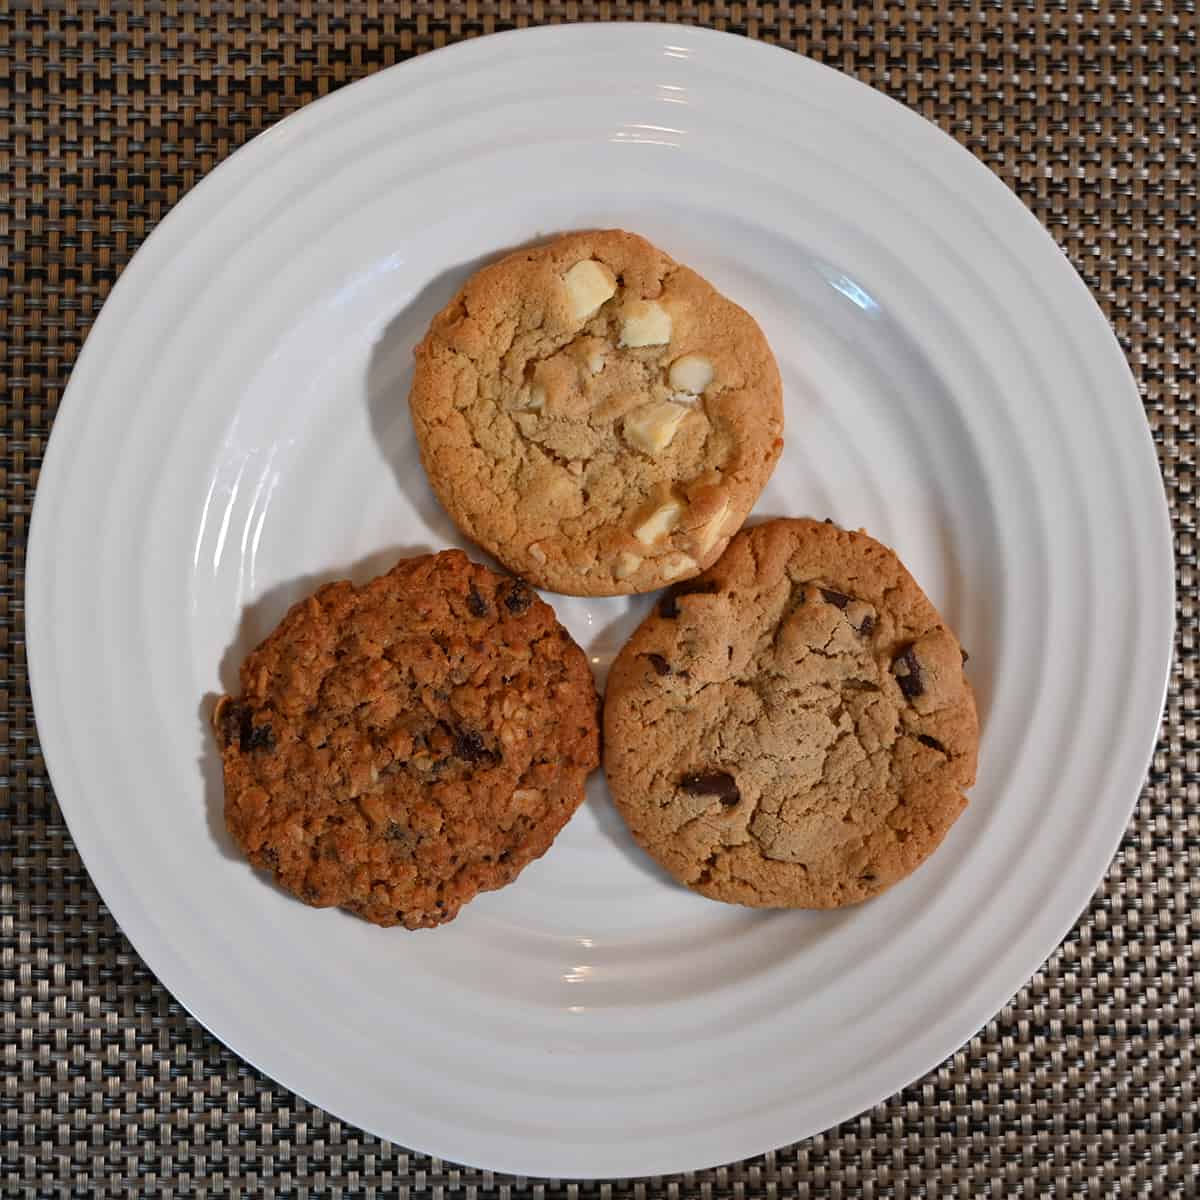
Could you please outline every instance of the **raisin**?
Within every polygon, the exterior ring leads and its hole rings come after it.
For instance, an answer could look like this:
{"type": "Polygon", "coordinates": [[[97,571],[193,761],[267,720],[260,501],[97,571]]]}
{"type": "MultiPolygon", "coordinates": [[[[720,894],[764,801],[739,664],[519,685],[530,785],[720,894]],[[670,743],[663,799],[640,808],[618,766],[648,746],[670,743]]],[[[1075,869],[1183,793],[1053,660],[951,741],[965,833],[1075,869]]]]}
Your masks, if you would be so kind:
{"type": "Polygon", "coordinates": [[[875,627],[875,619],[872,615],[868,614],[863,619],[858,629],[858,633],[864,637],[869,637],[872,633],[875,627]]]}
{"type": "Polygon", "coordinates": [[[487,602],[473,584],[468,592],[467,601],[467,607],[471,614],[476,617],[481,617],[486,616],[489,610],[487,602]]]}
{"type": "Polygon", "coordinates": [[[911,644],[893,660],[893,670],[900,688],[906,699],[911,700],[924,694],[924,681],[920,665],[915,654],[914,648],[911,644]]]}
{"type": "Polygon", "coordinates": [[[515,581],[509,590],[504,600],[505,605],[509,612],[515,615],[519,615],[527,611],[532,603],[532,594],[527,585],[520,581],[515,581]]]}
{"type": "Polygon", "coordinates": [[[273,730],[269,724],[258,726],[254,725],[253,713],[249,706],[238,702],[228,701],[217,712],[217,730],[219,738],[227,748],[236,741],[241,752],[261,750],[274,751],[276,744],[273,730]]]}
{"type": "Polygon", "coordinates": [[[276,742],[272,727],[268,725],[255,726],[251,723],[247,726],[243,726],[241,741],[241,749],[248,752],[259,750],[273,751],[276,747],[276,742]]]}
{"type": "Polygon", "coordinates": [[[481,736],[476,730],[464,729],[456,732],[454,744],[454,754],[468,763],[474,763],[491,756],[481,736]]]}
{"type": "Polygon", "coordinates": [[[656,672],[660,676],[665,676],[671,674],[671,668],[665,657],[656,653],[651,653],[646,656],[656,672]]]}
{"type": "Polygon", "coordinates": [[[968,662],[970,657],[966,650],[960,647],[960,651],[962,663],[964,665],[968,662]]]}
{"type": "Polygon", "coordinates": [[[944,745],[934,737],[920,733],[917,738],[918,742],[939,752],[944,754],[946,753],[944,745]]]}
{"type": "Polygon", "coordinates": [[[218,736],[223,745],[228,746],[241,741],[243,728],[251,723],[251,714],[245,706],[231,700],[227,700],[218,707],[216,725],[218,736]]]}
{"type": "Polygon", "coordinates": [[[680,788],[689,795],[698,796],[712,795],[717,797],[723,805],[732,806],[740,802],[740,791],[732,775],[726,772],[716,771],[710,772],[685,774],[680,780],[680,788]]]}

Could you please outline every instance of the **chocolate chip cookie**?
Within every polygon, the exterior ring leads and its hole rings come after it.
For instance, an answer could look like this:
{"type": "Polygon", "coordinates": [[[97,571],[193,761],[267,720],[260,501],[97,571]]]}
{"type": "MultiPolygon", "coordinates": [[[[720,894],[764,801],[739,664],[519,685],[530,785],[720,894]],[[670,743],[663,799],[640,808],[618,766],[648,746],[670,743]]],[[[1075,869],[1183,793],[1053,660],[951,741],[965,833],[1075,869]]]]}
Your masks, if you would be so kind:
{"type": "Polygon", "coordinates": [[[915,869],[937,846],[966,803],[963,793],[975,780],[978,733],[976,710],[958,641],[893,552],[868,536],[809,520],[775,520],[742,531],[710,571],[665,595],[620,653],[610,673],[604,713],[606,774],[616,803],[640,844],[684,884],[714,899],[765,907],[831,908],[877,895],[915,869]]]}
{"type": "Polygon", "coordinates": [[[578,596],[641,593],[696,574],[716,559],[749,512],[779,457],[783,422],[780,375],[766,340],[753,318],[696,274],[634,234],[615,231],[570,234],[535,249],[523,250],[479,271],[436,318],[418,349],[410,405],[425,469],[438,496],[465,534],[535,585],[578,596]]]}
{"type": "Polygon", "coordinates": [[[241,667],[241,696],[220,698],[212,716],[224,766],[226,823],[252,864],[270,871],[281,885],[313,906],[341,906],[377,924],[424,928],[450,921],[478,891],[500,888],[545,851],[583,799],[586,776],[598,763],[598,700],[587,660],[545,603],[525,584],[473,563],[458,550],[401,561],[388,573],[358,589],[347,582],[329,584],[295,606],[241,667]]]}

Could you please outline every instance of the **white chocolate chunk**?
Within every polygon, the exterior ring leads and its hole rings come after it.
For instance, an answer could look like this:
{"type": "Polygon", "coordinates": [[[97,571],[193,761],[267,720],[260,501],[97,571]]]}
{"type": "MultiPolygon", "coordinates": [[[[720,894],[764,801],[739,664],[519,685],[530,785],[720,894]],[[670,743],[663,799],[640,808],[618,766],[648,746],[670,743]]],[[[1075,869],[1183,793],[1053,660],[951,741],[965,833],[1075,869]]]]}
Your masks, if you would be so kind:
{"type": "Polygon", "coordinates": [[[660,572],[664,580],[674,579],[687,572],[696,570],[698,566],[696,561],[687,555],[680,553],[674,553],[663,559],[660,565],[660,572]]]}
{"type": "Polygon", "coordinates": [[[686,354],[675,360],[671,365],[669,371],[669,381],[672,388],[691,395],[700,395],[713,380],[714,370],[710,361],[701,355],[695,354],[686,354]]]}
{"type": "Polygon", "coordinates": [[[545,563],[547,557],[539,542],[529,544],[528,551],[531,557],[538,563],[545,563]]]}
{"type": "Polygon", "coordinates": [[[602,350],[598,348],[594,348],[590,353],[587,360],[587,365],[590,373],[594,375],[600,373],[603,369],[605,365],[605,356],[602,350]]]}
{"type": "Polygon", "coordinates": [[[642,544],[650,546],[673,530],[677,525],[683,512],[683,505],[675,500],[668,500],[634,529],[634,535],[642,544]]]}
{"type": "Polygon", "coordinates": [[[580,492],[577,482],[568,476],[557,472],[548,479],[544,479],[532,488],[530,494],[536,497],[549,508],[560,511],[570,509],[578,503],[580,492]]]}
{"type": "Polygon", "coordinates": [[[591,259],[578,262],[567,271],[564,278],[571,315],[575,321],[586,321],[608,300],[615,294],[617,286],[615,277],[609,268],[600,262],[591,259]]]}
{"type": "Polygon", "coordinates": [[[637,300],[626,306],[621,329],[620,344],[629,347],[639,347],[669,344],[672,332],[672,321],[669,313],[656,301],[637,300]]]}
{"type": "Polygon", "coordinates": [[[623,550],[618,556],[613,572],[615,579],[622,580],[628,578],[636,572],[643,562],[642,557],[623,550]]]}
{"type": "Polygon", "coordinates": [[[727,499],[718,512],[695,533],[695,547],[698,557],[703,558],[707,555],[721,535],[723,526],[729,513],[729,504],[727,499]]]}
{"type": "Polygon", "coordinates": [[[545,389],[539,383],[527,388],[522,388],[517,394],[512,404],[512,408],[518,411],[540,412],[544,407],[546,399],[545,389]]]}
{"type": "Polygon", "coordinates": [[[623,426],[625,438],[634,447],[651,455],[656,455],[666,448],[674,437],[680,423],[690,409],[670,401],[660,401],[643,406],[625,418],[623,426]]]}

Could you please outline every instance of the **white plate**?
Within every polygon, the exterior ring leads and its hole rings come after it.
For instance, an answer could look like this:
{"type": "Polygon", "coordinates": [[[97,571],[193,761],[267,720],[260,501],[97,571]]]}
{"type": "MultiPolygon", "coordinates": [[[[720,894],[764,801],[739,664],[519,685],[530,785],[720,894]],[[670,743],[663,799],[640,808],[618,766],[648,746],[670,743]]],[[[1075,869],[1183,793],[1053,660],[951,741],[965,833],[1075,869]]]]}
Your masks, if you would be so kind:
{"type": "MultiPolygon", "coordinates": [[[[182,1003],[220,1039],[283,1084],[369,1131],[446,1158],[513,1172],[581,1177],[667,1173],[737,1159],[814,1133],[886,1097],[951,1053],[1003,1004],[1054,948],[1102,877],[1139,791],[1163,703],[1172,629],[1172,567],[1166,506],[1137,391],[1102,316],[1050,237],[990,173],[932,125],[838,73],[761,44],[692,29],[647,26],[550,28],[460,45],[358,83],[284,121],[232,157],[183,200],[126,269],[82,351],[54,429],[35,509],[27,579],[29,660],[42,743],[71,832],[104,899],[140,954],[182,1003]],[[237,860],[222,826],[219,769],[205,720],[214,692],[234,685],[237,662],[301,594],[331,577],[367,578],[413,548],[461,544],[419,470],[406,404],[411,349],[432,315],[478,262],[541,233],[597,225],[634,228],[699,270],[758,316],[780,359],[787,395],[787,451],[756,512],[829,516],[894,544],[969,647],[985,733],[972,806],[929,864],[881,899],[845,912],[768,914],[714,904],[673,886],[631,845],[597,777],[591,798],[547,857],[437,933],[386,931],[290,900],[237,860]]],[[[647,601],[552,599],[601,675],[647,601]]]]}

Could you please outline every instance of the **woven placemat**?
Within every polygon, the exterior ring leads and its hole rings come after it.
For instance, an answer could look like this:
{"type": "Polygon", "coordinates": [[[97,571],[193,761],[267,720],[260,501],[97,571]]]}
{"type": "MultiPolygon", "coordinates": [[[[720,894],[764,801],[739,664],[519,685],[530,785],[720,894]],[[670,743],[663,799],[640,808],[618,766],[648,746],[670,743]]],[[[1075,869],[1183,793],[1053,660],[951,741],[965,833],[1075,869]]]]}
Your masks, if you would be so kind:
{"type": "Polygon", "coordinates": [[[1045,0],[850,4],[644,3],[639,0],[371,0],[362,4],[0,3],[0,345],[3,445],[0,454],[0,1002],[3,1073],[0,1190],[5,1196],[308,1195],[662,1198],[1199,1195],[1200,1030],[1194,1005],[1200,980],[1200,701],[1197,692],[1195,245],[1196,25],[1193,4],[1045,0]],[[315,97],[411,55],[468,36],[539,22],[592,18],[694,21],[779,43],[833,65],[911,106],[961,141],[1013,187],[1059,241],[1114,325],[1141,387],[1176,526],[1179,640],[1163,732],[1137,812],[1102,889],[1061,948],[991,1023],[927,1078],[833,1131],[745,1163],[659,1181],[564,1184],[456,1168],[362,1134],[292,1095],[241,1062],[190,1019],[146,970],[96,895],[62,822],[39,753],[24,665],[22,577],[30,505],[50,427],[73,360],[112,283],[148,232],[190,186],[249,137],[315,97]]]}

